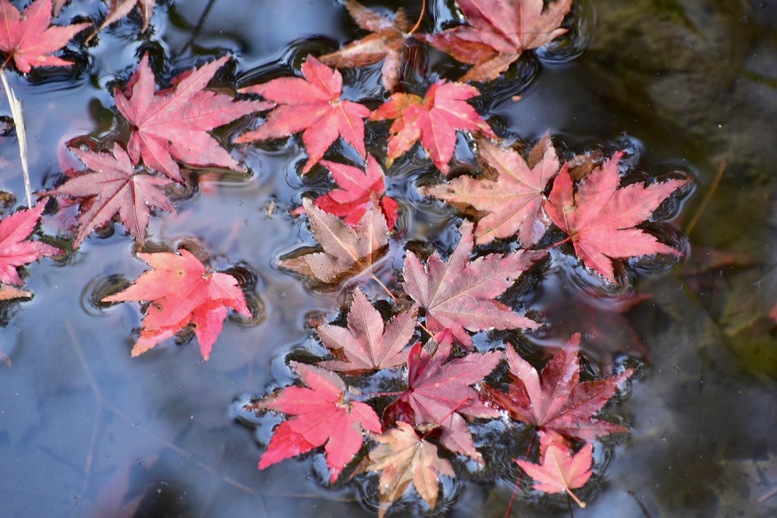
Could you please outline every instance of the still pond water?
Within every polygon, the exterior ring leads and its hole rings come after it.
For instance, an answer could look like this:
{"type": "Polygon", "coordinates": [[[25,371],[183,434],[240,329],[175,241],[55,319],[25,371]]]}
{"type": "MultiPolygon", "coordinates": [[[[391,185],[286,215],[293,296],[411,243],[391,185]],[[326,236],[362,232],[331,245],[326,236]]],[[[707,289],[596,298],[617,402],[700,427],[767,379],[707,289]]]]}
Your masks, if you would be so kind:
{"type": "MultiPolygon", "coordinates": [[[[640,366],[640,375],[611,413],[632,427],[629,437],[610,442],[596,460],[597,476],[584,495],[590,504],[574,516],[774,516],[777,510],[777,448],[777,331],[766,315],[777,301],[775,175],[777,152],[777,2],[724,0],[585,0],[575,8],[574,37],[524,66],[533,72],[485,89],[482,105],[499,131],[534,139],[549,129],[556,140],[578,151],[601,145],[629,148],[640,168],[655,174],[678,169],[697,177],[696,193],[674,224],[691,230],[685,259],[672,269],[642,264],[637,291],[650,297],[634,308],[620,309],[550,278],[533,306],[555,330],[529,340],[553,342],[575,329],[602,337],[603,347],[589,353],[603,365],[628,361],[640,366]]],[[[323,176],[302,180],[297,172],[304,157],[294,142],[234,149],[253,174],[200,174],[195,192],[181,192],[177,215],[159,214],[151,223],[152,242],[171,249],[183,244],[208,250],[216,268],[231,268],[254,286],[254,320],[228,320],[208,363],[199,362],[196,344],[166,344],[137,359],[130,358],[132,330],[141,324],[137,305],[102,306],[96,301],[145,269],[123,229],[91,238],[65,261],[43,260],[28,267],[27,286],[35,299],[3,306],[0,350],[10,363],[0,363],[0,491],[3,516],[373,516],[375,487],[347,481],[326,488],[322,455],[311,455],[258,472],[256,464],[275,422],[270,417],[248,424],[238,411],[240,402],[291,381],[286,356],[314,348],[308,322],[337,316],[345,291],[315,292],[275,265],[279,257],[312,240],[302,223],[288,214],[306,192],[326,189],[323,176]]],[[[138,39],[140,20],[134,15],[101,34],[89,48],[71,44],[74,69],[8,76],[26,111],[33,189],[51,188],[68,167],[81,168],[63,145],[75,137],[105,138],[118,131],[110,86],[125,81],[144,48],[166,57],[165,78],[227,50],[237,59],[221,81],[246,84],[274,77],[309,53],[323,53],[360,36],[342,6],[331,0],[162,0],[155,10],[150,34],[138,39]]],[[[454,242],[443,230],[456,214],[424,201],[414,190],[417,179],[431,170],[420,157],[392,170],[391,193],[405,202],[401,224],[407,240],[454,242]]],[[[502,516],[513,493],[513,480],[481,480],[475,475],[445,482],[439,513],[450,516],[502,516]]],[[[15,136],[0,137],[0,188],[24,199],[15,136]]],[[[514,516],[568,516],[565,498],[518,497],[514,516]]],[[[352,96],[380,98],[378,67],[346,74],[346,82],[364,84],[352,96]]],[[[62,13],[59,24],[105,10],[102,2],[74,0],[62,13]]],[[[430,1],[426,31],[453,21],[449,3],[430,1]]],[[[417,2],[375,1],[367,5],[418,14],[417,2]]],[[[396,515],[417,513],[421,507],[409,500],[393,508],[396,515]]],[[[401,267],[401,249],[386,267],[401,267]]],[[[435,54],[431,65],[454,66],[435,54]]],[[[42,230],[56,236],[54,221],[42,230]]]]}

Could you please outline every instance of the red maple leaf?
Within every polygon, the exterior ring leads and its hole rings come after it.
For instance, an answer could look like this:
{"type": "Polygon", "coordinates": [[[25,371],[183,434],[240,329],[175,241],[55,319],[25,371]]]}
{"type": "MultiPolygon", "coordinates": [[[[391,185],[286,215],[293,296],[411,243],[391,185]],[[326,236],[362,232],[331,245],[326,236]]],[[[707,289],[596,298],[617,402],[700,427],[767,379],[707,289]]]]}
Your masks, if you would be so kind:
{"type": "Polygon", "coordinates": [[[319,58],[325,64],[339,68],[368,66],[383,59],[382,74],[382,82],[385,90],[392,91],[397,84],[405,40],[411,27],[402,8],[398,9],[393,20],[373,10],[368,9],[355,0],[346,0],[345,6],[353,19],[360,28],[372,32],[365,37],[350,43],[339,51],[324,55],[319,58]]]}
{"type": "Polygon", "coordinates": [[[17,268],[37,260],[42,257],[63,253],[60,249],[45,243],[27,240],[37,225],[48,199],[44,198],[38,202],[34,208],[20,210],[0,221],[0,282],[21,286],[23,282],[17,272],[17,268]]]}
{"type": "Polygon", "coordinates": [[[577,453],[573,453],[563,442],[558,442],[551,436],[541,435],[541,454],[540,465],[525,460],[515,459],[516,463],[534,480],[533,489],[551,494],[565,492],[581,507],[585,508],[585,504],[570,490],[582,487],[591,478],[592,454],[593,446],[588,442],[577,453]]]}
{"type": "Polygon", "coordinates": [[[476,390],[470,386],[483,380],[496,366],[503,357],[502,352],[472,353],[460,358],[451,358],[452,346],[452,335],[449,330],[445,330],[423,345],[419,342],[412,347],[408,360],[408,390],[400,397],[399,402],[408,404],[413,411],[416,428],[439,427],[442,431],[439,442],[451,451],[462,453],[482,463],[482,456],[475,448],[467,423],[462,416],[477,418],[498,417],[498,412],[484,404],[476,390]]]}
{"type": "Polygon", "coordinates": [[[145,54],[125,90],[115,89],[114,95],[117,108],[132,126],[132,134],[127,148],[129,155],[136,164],[142,159],[146,166],[164,174],[177,182],[183,182],[177,160],[196,167],[212,166],[238,170],[244,170],[208,132],[252,112],[267,109],[271,104],[257,101],[235,101],[231,96],[204,90],[218,69],[229,60],[227,56],[176,77],[172,88],[156,92],[155,78],[145,54]]]}
{"type": "Polygon", "coordinates": [[[365,403],[347,400],[345,383],[332,372],[315,366],[292,362],[291,366],[307,387],[287,387],[277,394],[250,406],[252,410],[265,409],[280,412],[293,416],[276,427],[267,449],[259,462],[258,469],[263,469],[282,460],[300,455],[320,446],[325,446],[326,461],[330,471],[330,482],[334,482],[344,468],[353,458],[364,443],[363,431],[378,433],[382,431],[380,420],[371,407],[365,403]]]}
{"type": "Polygon", "coordinates": [[[545,187],[559,170],[559,160],[547,133],[531,151],[528,164],[517,151],[498,146],[485,139],[478,141],[478,155],[489,176],[478,178],[462,176],[446,183],[422,188],[421,192],[452,203],[471,207],[486,214],[477,223],[475,230],[475,243],[481,245],[498,238],[510,238],[517,232],[522,246],[526,248],[534,244],[544,235],[549,223],[542,209],[545,187]]]}
{"type": "Polygon", "coordinates": [[[594,169],[579,182],[575,191],[568,169],[564,166],[555,181],[545,208],[553,223],[570,236],[576,253],[587,267],[599,273],[610,282],[616,283],[612,259],[623,259],[657,253],[680,255],[680,251],[658,241],[656,237],[635,227],[649,218],[654,210],[675,190],[686,184],[685,180],[676,179],[654,184],[633,183],[619,189],[620,180],[619,165],[622,153],[618,152],[601,167],[594,169]]]}
{"type": "Polygon", "coordinates": [[[56,66],[69,66],[73,63],[50,54],[62,49],[74,35],[91,25],[90,23],[81,23],[68,26],[50,26],[52,10],[52,0],[35,0],[22,13],[8,0],[0,0],[0,51],[8,54],[6,61],[13,59],[18,70],[24,73],[30,72],[33,67],[56,66]]]}
{"type": "Polygon", "coordinates": [[[370,110],[363,105],[342,99],[342,77],[339,71],[329,68],[313,56],[309,56],[301,68],[303,78],[278,78],[263,84],[242,88],[240,92],[258,94],[278,105],[270,112],[262,126],[239,137],[235,142],[245,142],[283,138],[302,131],[302,139],[309,158],[303,169],[303,175],[320,161],[326,151],[340,136],[354,148],[362,158],[366,158],[364,139],[364,119],[370,115],[370,110]]]}
{"type": "Polygon", "coordinates": [[[466,222],[461,225],[461,240],[445,264],[437,252],[427,259],[425,268],[413,252],[408,252],[405,257],[403,286],[406,293],[426,309],[426,328],[433,333],[449,328],[458,342],[467,348],[472,348],[472,340],[466,330],[475,332],[490,329],[536,328],[540,325],[531,319],[515,314],[510,308],[494,299],[512,285],[526,269],[545,255],[545,251],[533,251],[519,250],[508,255],[492,254],[470,260],[473,244],[472,223],[466,222]]]}
{"type": "Polygon", "coordinates": [[[449,29],[434,35],[419,35],[419,39],[424,40],[463,63],[475,65],[460,81],[490,81],[508,68],[510,64],[518,59],[523,51],[540,47],[550,42],[567,31],[559,26],[571,7],[573,0],[557,0],[547,3],[543,0],[456,0],[469,24],[449,29]]]}
{"type": "Polygon", "coordinates": [[[171,337],[191,323],[200,345],[202,358],[208,360],[213,345],[222,329],[229,307],[245,317],[252,316],[246,305],[244,295],[234,277],[228,274],[208,271],[200,260],[184,248],[179,253],[137,253],[138,257],[152,267],[138,278],[135,283],[122,292],[103,298],[102,302],[150,301],[139,337],[131,352],[133,357],[148,351],[161,341],[171,337]]]}
{"type": "Polygon", "coordinates": [[[143,22],[142,32],[145,32],[148,28],[150,20],[152,16],[156,0],[109,0],[109,8],[99,30],[102,30],[109,25],[128,15],[133,8],[137,5],[143,22]]]}
{"type": "MultiPolygon", "coordinates": [[[[433,444],[419,437],[411,425],[401,421],[396,423],[397,427],[388,430],[380,435],[372,435],[373,440],[379,443],[360,464],[355,473],[368,471],[381,472],[379,486],[379,496],[381,505],[390,504],[402,497],[411,483],[431,508],[435,507],[439,492],[439,475],[455,478],[455,473],[449,460],[438,457],[438,448],[433,444]]],[[[379,516],[383,516],[386,510],[382,507],[379,511],[379,516]]]]}
{"type": "Polygon", "coordinates": [[[326,361],[319,364],[322,368],[352,373],[356,371],[375,370],[400,366],[406,364],[408,353],[405,347],[413,336],[415,329],[417,305],[396,315],[385,327],[381,315],[370,303],[362,291],[358,288],[354,290],[353,299],[348,315],[348,328],[331,325],[317,326],[316,331],[325,346],[331,350],[344,355],[347,361],[326,361]]]}
{"type": "Polygon", "coordinates": [[[142,244],[145,240],[150,211],[155,208],[175,213],[175,209],[168,200],[164,188],[170,181],[164,178],[135,172],[129,157],[119,144],[115,144],[113,154],[99,153],[77,149],[71,149],[93,173],[81,174],[70,179],[51,193],[52,194],[81,200],[81,210],[78,220],[80,227],[72,247],[77,248],[92,231],[106,224],[117,214],[137,243],[142,244]]]}
{"type": "Polygon", "coordinates": [[[514,377],[507,394],[490,386],[483,386],[483,391],[499,406],[507,411],[513,419],[532,425],[546,432],[588,440],[612,433],[627,432],[625,427],[597,419],[593,417],[609,400],[621,384],[632,375],[633,370],[629,369],[616,376],[605,379],[580,383],[578,351],[581,336],[577,333],[571,337],[566,346],[552,357],[540,374],[511,347],[507,347],[507,358],[510,371],[514,377]]]}
{"type": "Polygon", "coordinates": [[[352,226],[356,226],[370,206],[380,206],[386,221],[388,230],[393,229],[398,217],[398,203],[392,198],[385,195],[385,176],[383,171],[372,155],[368,155],[366,168],[364,172],[355,167],[324,160],[320,162],[330,171],[339,188],[317,198],[314,203],[318,207],[326,212],[344,218],[345,222],[352,226]]]}
{"type": "Polygon", "coordinates": [[[448,164],[454,153],[457,131],[474,131],[492,138],[497,138],[488,124],[467,100],[480,94],[474,86],[458,83],[448,83],[443,79],[430,86],[423,98],[413,94],[395,93],[388,100],[372,113],[370,120],[376,121],[393,119],[388,142],[387,166],[390,168],[392,161],[408,151],[418,140],[428,153],[434,164],[439,170],[446,174],[450,171],[448,164]]]}

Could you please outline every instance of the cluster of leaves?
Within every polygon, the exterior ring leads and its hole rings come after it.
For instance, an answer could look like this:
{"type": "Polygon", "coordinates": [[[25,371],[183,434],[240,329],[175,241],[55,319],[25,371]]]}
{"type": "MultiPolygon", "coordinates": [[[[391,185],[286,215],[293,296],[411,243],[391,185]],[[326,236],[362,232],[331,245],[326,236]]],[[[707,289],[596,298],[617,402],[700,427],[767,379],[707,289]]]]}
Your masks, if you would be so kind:
{"type": "MultiPolygon", "coordinates": [[[[306,57],[298,77],[283,77],[237,90],[245,99],[206,89],[228,56],[171,78],[169,88],[160,90],[146,54],[124,87],[113,91],[116,110],[130,128],[130,138],[71,149],[88,169],[69,173],[66,182],[43,194],[37,206],[0,221],[0,282],[21,285],[15,268],[59,250],[43,243],[26,241],[39,219],[48,196],[57,197],[63,206],[78,205],[79,214],[72,247],[77,249],[94,231],[119,219],[142,250],[152,210],[175,212],[166,188],[189,181],[184,169],[209,168],[246,170],[209,132],[253,113],[266,113],[259,125],[235,139],[239,143],[280,139],[299,133],[308,158],[301,171],[304,175],[320,164],[330,172],[337,187],[314,200],[305,200],[297,213],[304,214],[321,250],[284,257],[281,267],[325,284],[336,284],[367,270],[394,301],[394,317],[387,322],[360,288],[353,289],[346,327],[321,324],[315,332],[331,356],[315,364],[289,363],[302,382],[245,405],[248,411],[285,413],[258,465],[261,469],[323,446],[333,483],[362,450],[367,436],[373,445],[352,472],[379,472],[382,512],[412,485],[431,508],[438,502],[439,476],[456,477],[449,457],[459,455],[484,464],[468,423],[475,419],[507,419],[534,427],[539,435],[539,463],[516,460],[541,492],[569,492],[584,485],[592,474],[592,440],[627,429],[594,417],[632,373],[581,383],[577,334],[538,372],[508,344],[492,344],[486,353],[476,350],[472,334],[492,330],[532,330],[542,325],[497,299],[537,263],[556,260],[555,249],[572,253],[604,283],[618,283],[624,260],[652,254],[680,255],[641,226],[668,197],[688,182],[683,178],[623,184],[621,152],[599,162],[562,160],[547,134],[524,155],[499,136],[469,101],[481,93],[470,82],[494,81],[524,52],[545,45],[566,32],[560,25],[571,9],[572,0],[456,0],[463,17],[461,25],[433,34],[417,34],[401,10],[391,17],[350,0],[344,4],[358,26],[370,34],[328,55],[306,57]],[[388,247],[402,206],[386,194],[386,171],[418,144],[439,173],[439,184],[419,188],[420,193],[457,207],[470,218],[460,225],[461,240],[446,261],[436,252],[427,257],[406,251],[400,284],[384,285],[371,269],[388,247]],[[400,91],[408,45],[435,47],[472,68],[457,81],[432,77],[423,95],[400,91]],[[340,68],[368,66],[381,61],[386,98],[376,109],[345,97],[340,68]],[[448,178],[460,131],[466,135],[480,166],[477,174],[448,178]],[[349,381],[378,375],[390,377],[401,389],[391,393],[360,393],[349,381]],[[377,156],[367,152],[365,132],[383,121],[391,121],[384,150],[377,156]],[[362,161],[360,167],[324,159],[338,138],[350,145],[362,161]],[[501,383],[485,381],[505,361],[510,378],[501,383]],[[475,247],[502,242],[506,253],[487,253],[475,247]]],[[[103,298],[103,302],[149,301],[133,355],[142,354],[185,328],[192,327],[207,361],[229,309],[250,317],[243,292],[232,275],[211,271],[190,251],[136,254],[151,267],[124,291],[103,298]]],[[[50,26],[51,16],[65,1],[35,0],[22,14],[7,0],[0,0],[0,49],[22,74],[37,66],[66,66],[70,63],[52,55],[89,24],[50,26]]],[[[154,1],[112,1],[99,31],[138,6],[146,31],[154,1]]]]}

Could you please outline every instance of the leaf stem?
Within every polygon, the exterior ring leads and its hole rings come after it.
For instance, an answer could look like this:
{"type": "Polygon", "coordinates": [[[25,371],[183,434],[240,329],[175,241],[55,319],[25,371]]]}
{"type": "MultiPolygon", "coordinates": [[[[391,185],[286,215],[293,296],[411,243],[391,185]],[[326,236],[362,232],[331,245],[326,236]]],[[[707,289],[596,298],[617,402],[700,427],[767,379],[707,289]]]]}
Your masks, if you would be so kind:
{"type": "Polygon", "coordinates": [[[719,186],[727,166],[727,161],[724,159],[720,164],[716,172],[716,174],[710,187],[706,193],[700,205],[685,228],[684,233],[689,236],[705,211],[714,194],[719,186]]]}
{"type": "Polygon", "coordinates": [[[414,33],[420,26],[423,20],[425,14],[426,8],[426,0],[422,0],[422,7],[421,12],[415,24],[412,28],[407,34],[409,35],[407,36],[414,34],[414,33]]]}
{"type": "Polygon", "coordinates": [[[571,489],[567,488],[566,491],[569,496],[582,508],[586,508],[586,503],[580,500],[574,493],[571,489]]]}
{"type": "Polygon", "coordinates": [[[22,168],[27,203],[28,207],[32,207],[32,200],[31,187],[27,157],[27,148],[26,129],[24,121],[21,102],[16,97],[14,92],[8,82],[4,65],[0,70],[0,77],[9,102],[16,130],[22,168]]]}

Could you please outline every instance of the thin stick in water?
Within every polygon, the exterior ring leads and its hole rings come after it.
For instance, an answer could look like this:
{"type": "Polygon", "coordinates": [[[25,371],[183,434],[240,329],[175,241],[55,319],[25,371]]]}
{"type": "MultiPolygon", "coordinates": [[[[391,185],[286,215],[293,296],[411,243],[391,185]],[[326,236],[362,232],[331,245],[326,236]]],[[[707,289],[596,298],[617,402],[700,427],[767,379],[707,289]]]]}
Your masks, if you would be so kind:
{"type": "Polygon", "coordinates": [[[23,115],[21,102],[16,97],[7,80],[5,69],[0,68],[0,77],[9,102],[15,126],[17,137],[23,174],[27,205],[28,207],[32,207],[32,199],[31,186],[28,166],[26,130],[23,115]]]}

